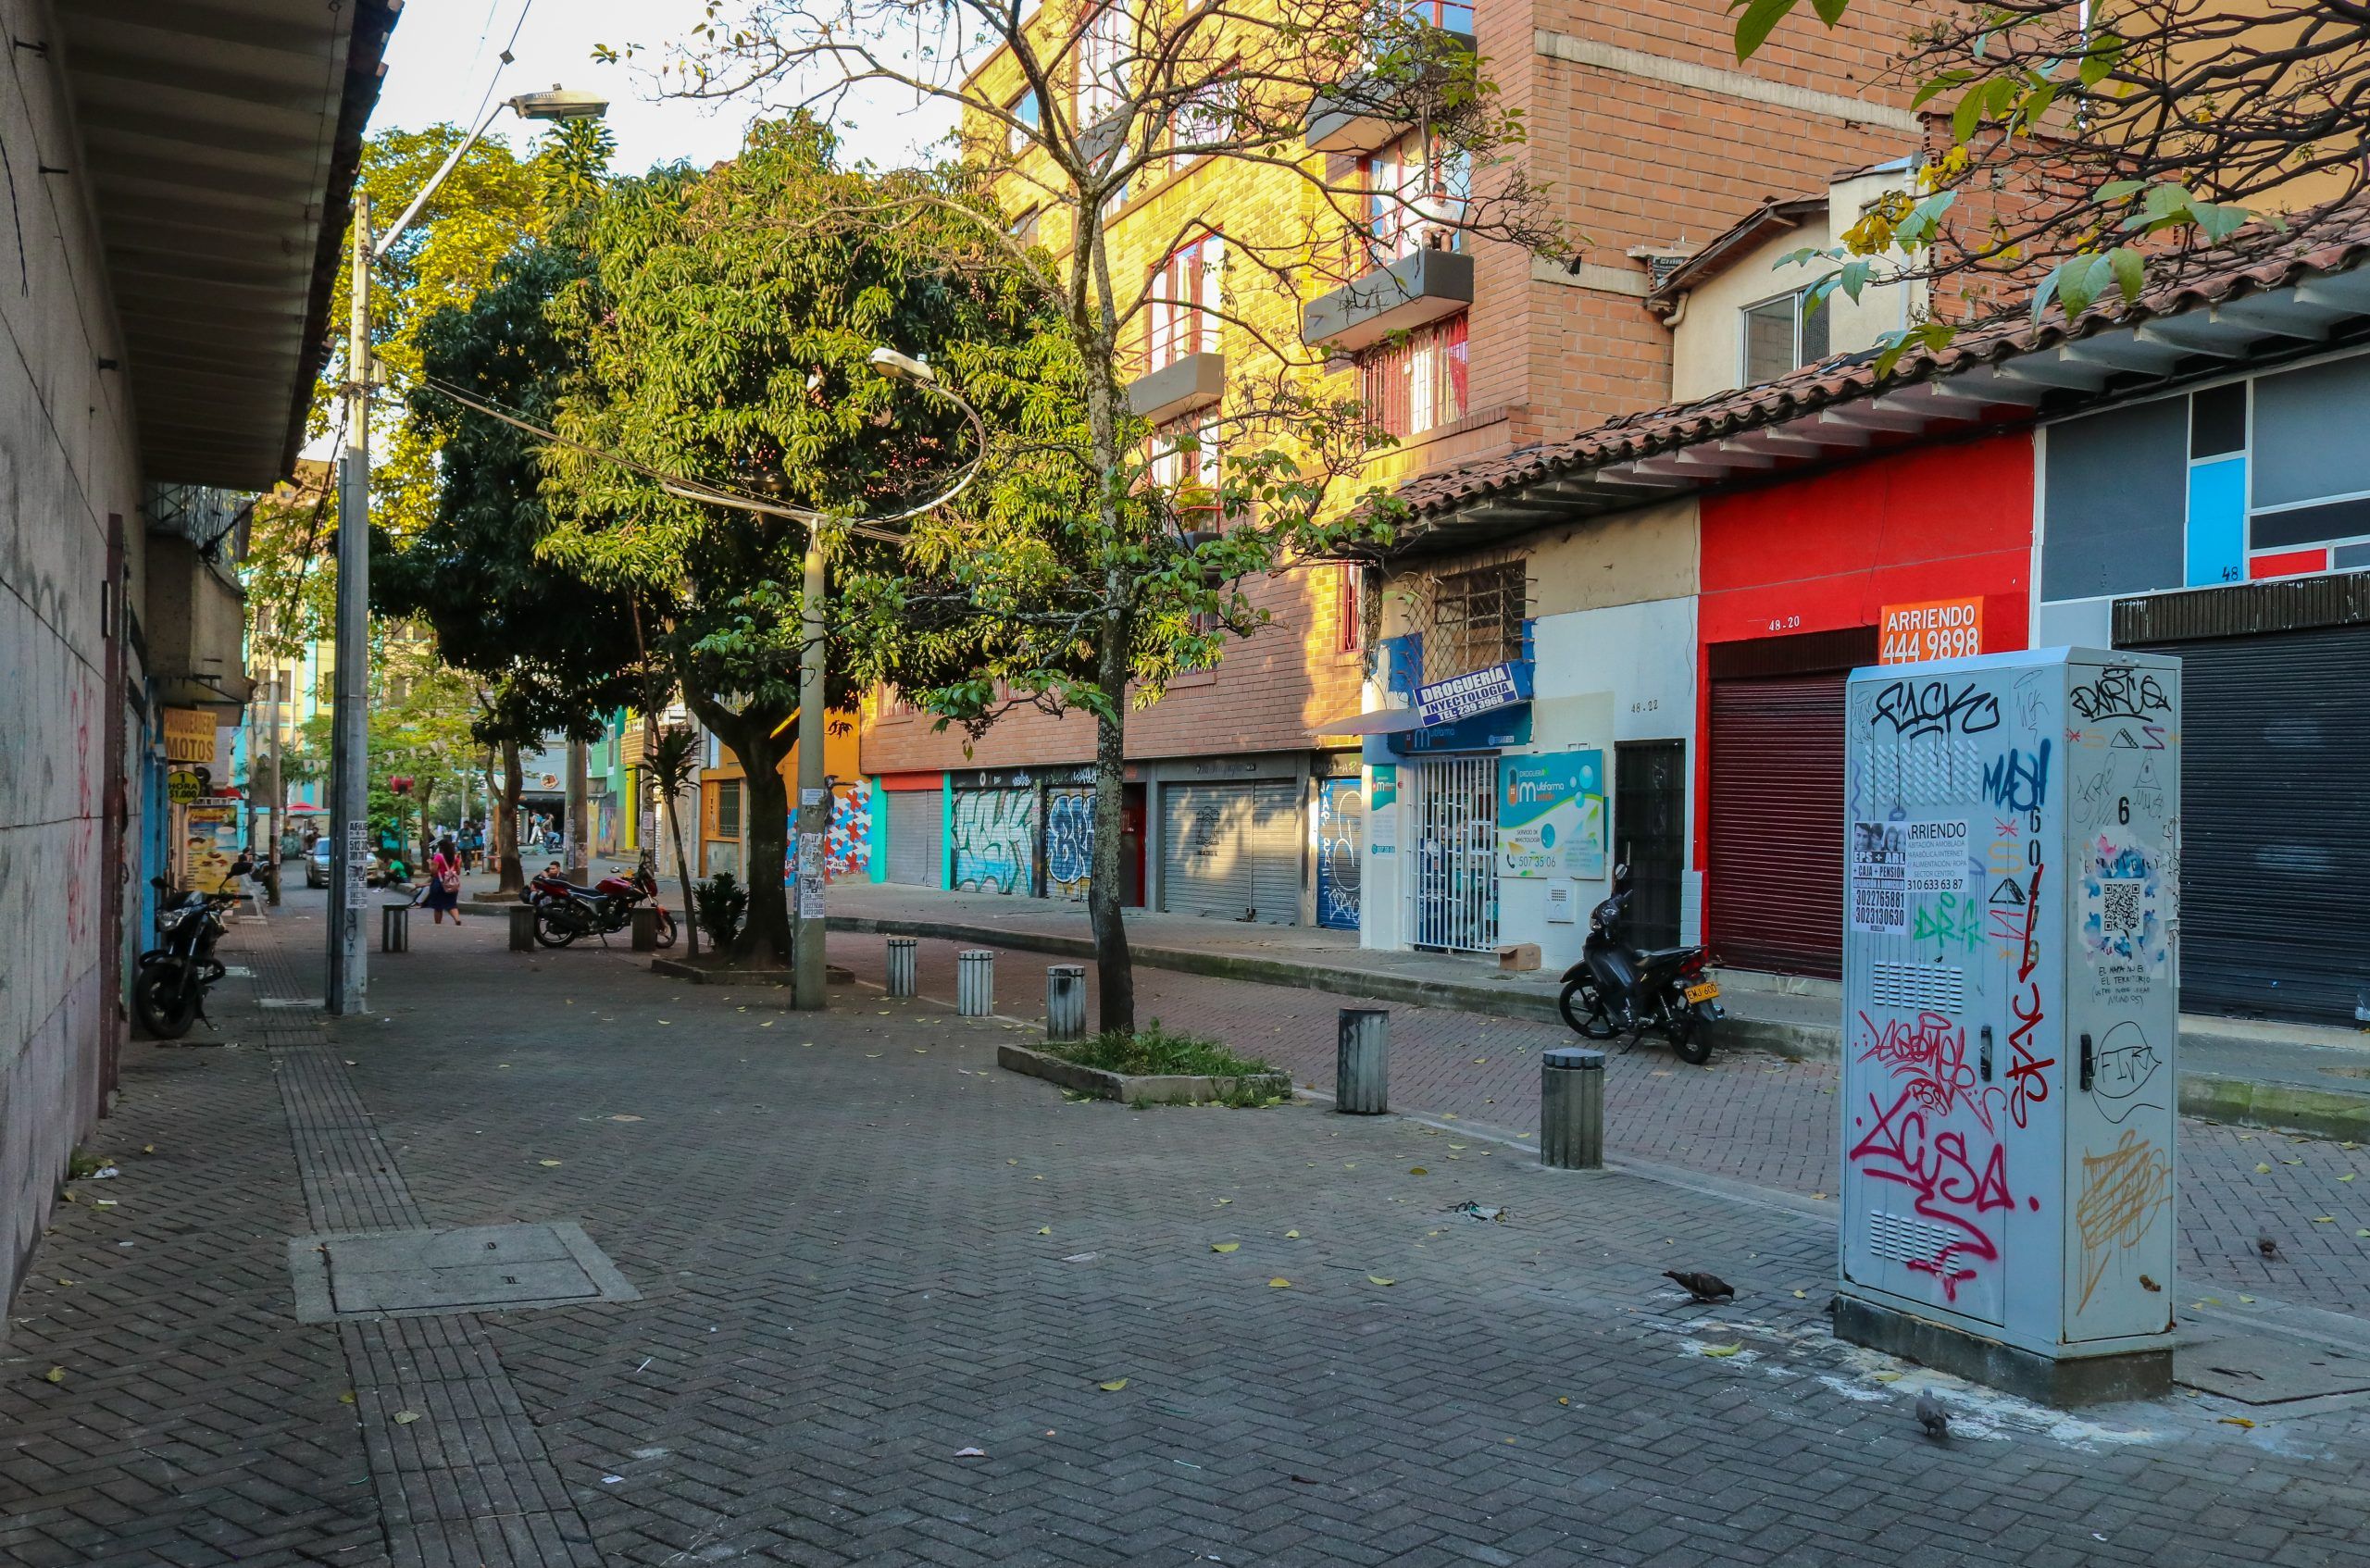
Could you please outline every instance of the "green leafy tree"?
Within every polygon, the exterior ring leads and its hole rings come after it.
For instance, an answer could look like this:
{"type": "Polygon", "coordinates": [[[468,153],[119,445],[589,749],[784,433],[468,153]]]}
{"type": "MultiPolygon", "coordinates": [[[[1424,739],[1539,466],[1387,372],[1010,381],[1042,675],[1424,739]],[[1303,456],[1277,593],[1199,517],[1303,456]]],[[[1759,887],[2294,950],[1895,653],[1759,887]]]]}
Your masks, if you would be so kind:
{"type": "MultiPolygon", "coordinates": [[[[2054,303],[2071,318],[2102,299],[2137,300],[2144,289],[2179,280],[2252,222],[2274,233],[2370,188],[2370,96],[2362,90],[2370,58],[2370,11],[2347,0],[2195,0],[2176,6],[2102,5],[2093,0],[1945,0],[1904,41],[1890,79],[1911,91],[1913,106],[1935,110],[1934,135],[1909,180],[1874,204],[1833,247],[1797,252],[1789,260],[1823,267],[1817,298],[1839,289],[1854,298],[1872,282],[1924,282],[1940,304],[1885,341],[1887,366],[1912,347],[1946,345],[1966,323],[2024,306],[2037,319],[2054,303]]],[[[1737,56],[1752,57],[1801,6],[1801,0],[1735,0],[1737,56]]],[[[1810,0],[1812,12],[1830,28],[1844,17],[1852,0],[1810,0]]]]}
{"type": "MultiPolygon", "coordinates": [[[[931,355],[956,342],[1013,340],[1020,326],[989,274],[965,273],[947,263],[942,228],[892,220],[910,181],[836,169],[830,137],[804,118],[755,127],[741,158],[705,172],[670,169],[614,184],[588,222],[591,275],[564,293],[558,318],[583,346],[583,369],[561,402],[555,429],[573,445],[547,447],[545,498],[558,525],[543,544],[545,556],[638,602],[647,647],[672,675],[692,714],[732,750],[747,773],[750,914],[735,952],[753,958],[787,956],[792,937],[784,885],[790,803],[779,768],[791,751],[798,703],[805,523],[677,497],[652,476],[681,476],[848,518],[888,514],[942,482],[965,440],[960,417],[884,380],[868,365],[878,344],[931,355]]],[[[834,529],[827,547],[836,592],[900,568],[897,541],[834,529]]],[[[836,707],[851,698],[842,649],[827,695],[836,707]]]]}

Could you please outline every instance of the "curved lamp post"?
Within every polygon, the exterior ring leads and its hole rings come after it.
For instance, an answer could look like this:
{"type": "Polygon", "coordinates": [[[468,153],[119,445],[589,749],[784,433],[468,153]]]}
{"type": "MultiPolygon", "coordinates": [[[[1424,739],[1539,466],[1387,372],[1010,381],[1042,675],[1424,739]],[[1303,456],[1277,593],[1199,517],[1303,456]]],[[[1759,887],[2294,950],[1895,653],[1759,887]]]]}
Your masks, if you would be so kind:
{"type": "Polygon", "coordinates": [[[823,854],[830,811],[825,771],[825,580],[822,547],[824,533],[833,527],[896,542],[903,539],[884,526],[909,520],[949,504],[979,476],[987,454],[987,430],[975,406],[944,385],[928,365],[884,346],[873,349],[868,363],[884,377],[945,399],[962,411],[972,431],[976,452],[945,492],[923,503],[884,516],[844,518],[806,508],[686,483],[662,480],[663,490],[679,498],[798,521],[807,527],[803,581],[798,731],[798,785],[793,963],[793,1008],[818,1011],[826,1005],[823,854]]]}
{"type": "Polygon", "coordinates": [[[367,947],[363,924],[368,864],[368,662],[369,420],[373,369],[368,331],[370,268],[385,256],[434,193],[505,108],[529,120],[551,121],[602,117],[607,102],[594,94],[555,87],[550,91],[516,95],[497,105],[441,166],[385,235],[373,243],[368,201],[357,190],[354,210],[346,419],[348,434],[342,467],[337,555],[331,809],[331,860],[325,1009],[333,1015],[357,1014],[367,1010],[367,947]]]}

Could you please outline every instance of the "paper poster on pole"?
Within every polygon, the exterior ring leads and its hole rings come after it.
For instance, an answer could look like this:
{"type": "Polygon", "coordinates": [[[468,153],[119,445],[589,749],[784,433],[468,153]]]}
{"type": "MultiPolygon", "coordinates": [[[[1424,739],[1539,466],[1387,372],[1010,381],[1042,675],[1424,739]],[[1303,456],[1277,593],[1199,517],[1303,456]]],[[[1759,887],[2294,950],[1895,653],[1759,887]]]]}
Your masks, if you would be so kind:
{"type": "Polygon", "coordinates": [[[1499,765],[1498,875],[1509,878],[1601,878],[1605,875],[1606,840],[1603,753],[1598,749],[1540,755],[1502,757],[1499,765]]]}

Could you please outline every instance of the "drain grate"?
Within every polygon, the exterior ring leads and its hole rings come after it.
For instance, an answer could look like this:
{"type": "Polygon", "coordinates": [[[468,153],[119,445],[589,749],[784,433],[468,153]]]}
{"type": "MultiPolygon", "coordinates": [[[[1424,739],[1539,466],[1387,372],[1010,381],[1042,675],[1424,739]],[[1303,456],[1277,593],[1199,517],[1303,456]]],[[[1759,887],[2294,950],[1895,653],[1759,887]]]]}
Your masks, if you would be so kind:
{"type": "Polygon", "coordinates": [[[288,1242],[299,1321],[318,1324],[343,1319],[424,1315],[637,1300],[638,1294],[577,1223],[552,1222],[433,1230],[388,1230],[302,1236],[288,1242]]]}

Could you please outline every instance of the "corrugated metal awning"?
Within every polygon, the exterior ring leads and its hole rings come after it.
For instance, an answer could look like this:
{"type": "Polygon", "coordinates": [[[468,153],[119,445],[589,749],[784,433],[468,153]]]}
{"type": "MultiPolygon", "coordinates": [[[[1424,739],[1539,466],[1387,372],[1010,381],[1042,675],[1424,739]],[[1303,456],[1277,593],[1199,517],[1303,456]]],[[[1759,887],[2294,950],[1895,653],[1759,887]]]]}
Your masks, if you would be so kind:
{"type": "Polygon", "coordinates": [[[1317,736],[1352,736],[1398,733],[1423,728],[1422,718],[1416,709],[1409,708],[1392,708],[1346,716],[1312,729],[1311,734],[1317,736]]]}

